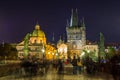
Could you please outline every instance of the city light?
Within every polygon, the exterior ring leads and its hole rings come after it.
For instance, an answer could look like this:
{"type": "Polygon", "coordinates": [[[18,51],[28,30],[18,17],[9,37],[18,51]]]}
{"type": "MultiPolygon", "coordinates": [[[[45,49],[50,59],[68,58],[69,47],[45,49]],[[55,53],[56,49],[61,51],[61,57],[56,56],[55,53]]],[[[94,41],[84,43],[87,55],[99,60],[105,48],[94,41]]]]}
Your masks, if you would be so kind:
{"type": "Polygon", "coordinates": [[[82,52],[80,56],[81,57],[85,55],[85,52],[82,52]]]}
{"type": "Polygon", "coordinates": [[[45,49],[42,49],[43,54],[45,51],[45,49]]]}

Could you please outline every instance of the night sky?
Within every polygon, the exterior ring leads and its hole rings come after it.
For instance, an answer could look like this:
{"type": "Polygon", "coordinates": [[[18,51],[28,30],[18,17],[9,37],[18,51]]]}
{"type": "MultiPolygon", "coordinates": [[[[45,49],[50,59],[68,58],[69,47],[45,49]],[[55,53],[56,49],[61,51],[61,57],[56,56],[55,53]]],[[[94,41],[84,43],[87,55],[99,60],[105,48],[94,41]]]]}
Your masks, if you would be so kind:
{"type": "Polygon", "coordinates": [[[86,26],[87,40],[96,41],[100,40],[99,39],[99,33],[101,32],[103,33],[105,38],[105,42],[120,42],[120,0],[42,0],[18,0],[14,1],[10,0],[0,0],[0,43],[2,43],[2,41],[9,43],[17,43],[22,41],[26,34],[33,31],[36,23],[38,22],[40,24],[41,28],[45,33],[47,38],[47,42],[49,42],[53,39],[51,38],[54,31],[55,37],[55,41],[57,41],[58,40],[60,35],[63,36],[66,32],[66,28],[67,18],[70,22],[71,10],[72,8],[75,9],[77,8],[78,10],[79,23],[83,16],[85,21],[86,26]]]}

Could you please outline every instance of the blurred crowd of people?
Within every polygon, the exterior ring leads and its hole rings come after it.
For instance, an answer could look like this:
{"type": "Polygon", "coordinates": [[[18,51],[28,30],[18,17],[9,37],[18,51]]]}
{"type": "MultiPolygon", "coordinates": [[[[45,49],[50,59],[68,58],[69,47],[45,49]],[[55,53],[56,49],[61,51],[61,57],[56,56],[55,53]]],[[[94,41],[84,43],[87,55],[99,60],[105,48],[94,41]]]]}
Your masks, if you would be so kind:
{"type": "Polygon", "coordinates": [[[93,75],[97,73],[97,72],[101,72],[105,73],[112,74],[114,79],[116,80],[120,80],[120,55],[117,55],[113,56],[113,57],[109,59],[99,58],[98,62],[96,62],[89,57],[87,57],[83,59],[79,57],[75,57],[75,55],[72,60],[69,56],[68,59],[63,59],[65,58],[61,59],[51,60],[42,59],[30,60],[32,59],[28,60],[23,60],[21,63],[21,67],[24,68],[25,74],[28,75],[32,75],[43,74],[41,75],[47,74],[48,71],[50,66],[52,66],[53,69],[59,74],[64,74],[66,68],[65,67],[65,66],[70,65],[72,66],[70,68],[72,72],[70,73],[77,75],[75,74],[80,75],[83,73],[91,74],[93,75]]]}

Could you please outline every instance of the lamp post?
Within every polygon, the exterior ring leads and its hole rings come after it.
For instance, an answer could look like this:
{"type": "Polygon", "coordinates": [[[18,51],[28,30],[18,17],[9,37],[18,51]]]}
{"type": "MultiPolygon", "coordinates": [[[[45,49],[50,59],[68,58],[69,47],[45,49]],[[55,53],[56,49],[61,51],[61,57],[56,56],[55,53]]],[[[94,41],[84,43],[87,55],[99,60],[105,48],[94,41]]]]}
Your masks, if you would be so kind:
{"type": "Polygon", "coordinates": [[[54,53],[53,51],[52,55],[53,61],[54,59],[54,53]]]}
{"type": "Polygon", "coordinates": [[[5,55],[5,65],[6,63],[6,59],[7,57],[5,55]]]}
{"type": "Polygon", "coordinates": [[[50,59],[50,52],[48,52],[48,59],[50,59]]]}
{"type": "Polygon", "coordinates": [[[56,53],[56,59],[60,58],[59,57],[57,50],[56,53]]]}
{"type": "Polygon", "coordinates": [[[43,47],[42,51],[42,55],[44,60],[45,54],[45,49],[43,47]]]}

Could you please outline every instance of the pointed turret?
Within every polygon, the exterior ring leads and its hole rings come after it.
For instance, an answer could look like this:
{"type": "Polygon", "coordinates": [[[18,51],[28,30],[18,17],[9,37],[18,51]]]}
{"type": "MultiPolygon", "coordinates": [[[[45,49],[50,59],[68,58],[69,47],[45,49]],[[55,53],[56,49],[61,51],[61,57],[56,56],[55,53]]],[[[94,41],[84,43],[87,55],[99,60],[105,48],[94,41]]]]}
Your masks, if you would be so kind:
{"type": "Polygon", "coordinates": [[[38,24],[38,20],[35,26],[35,29],[38,30],[40,29],[40,25],[38,24]]]}
{"type": "Polygon", "coordinates": [[[60,41],[62,41],[61,35],[60,37],[60,41]]]}
{"type": "Polygon", "coordinates": [[[3,47],[4,47],[4,43],[5,44],[3,39],[2,46],[3,47]]]}
{"type": "Polygon", "coordinates": [[[72,9],[71,19],[70,23],[70,27],[74,26],[78,26],[78,16],[77,9],[76,9],[75,13],[73,9],[72,9]]]}
{"type": "Polygon", "coordinates": [[[67,28],[69,25],[70,27],[68,19],[67,22],[67,26],[66,24],[67,28]]]}
{"type": "Polygon", "coordinates": [[[84,16],[81,21],[81,25],[80,23],[81,27],[85,27],[84,18],[84,16]]]}
{"type": "Polygon", "coordinates": [[[65,34],[63,32],[63,42],[65,42],[65,34]]]}
{"type": "Polygon", "coordinates": [[[55,38],[54,40],[54,32],[53,34],[52,40],[54,43],[55,38]]]}
{"type": "Polygon", "coordinates": [[[61,35],[60,38],[58,42],[59,43],[63,43],[63,40],[61,39],[61,35]]]}

